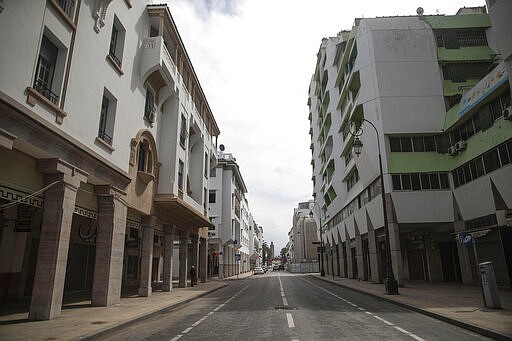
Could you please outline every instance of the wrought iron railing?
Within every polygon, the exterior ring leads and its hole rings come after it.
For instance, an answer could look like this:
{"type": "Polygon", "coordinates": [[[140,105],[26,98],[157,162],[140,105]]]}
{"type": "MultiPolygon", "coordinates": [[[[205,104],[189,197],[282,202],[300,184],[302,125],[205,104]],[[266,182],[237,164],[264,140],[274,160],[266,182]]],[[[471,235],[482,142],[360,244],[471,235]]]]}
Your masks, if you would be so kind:
{"type": "Polygon", "coordinates": [[[75,0],[56,0],[57,3],[68,16],[71,20],[72,19],[75,5],[75,0]]]}
{"type": "Polygon", "coordinates": [[[34,89],[36,90],[53,103],[53,104],[57,105],[58,104],[59,96],[54,93],[48,88],[46,83],[42,80],[40,79],[36,79],[34,83],[34,89]]]}

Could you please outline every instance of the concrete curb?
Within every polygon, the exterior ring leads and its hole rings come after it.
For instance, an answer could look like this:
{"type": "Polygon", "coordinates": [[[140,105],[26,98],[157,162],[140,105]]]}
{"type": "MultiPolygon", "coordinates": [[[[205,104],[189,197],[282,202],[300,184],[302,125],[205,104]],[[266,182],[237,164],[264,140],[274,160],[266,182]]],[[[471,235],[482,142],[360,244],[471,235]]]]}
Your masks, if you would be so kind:
{"type": "Polygon", "coordinates": [[[497,340],[512,340],[512,338],[498,332],[478,326],[458,320],[451,318],[447,316],[423,309],[406,303],[400,302],[378,295],[359,289],[344,285],[341,283],[337,283],[330,280],[326,278],[325,279],[314,275],[308,275],[310,277],[348,289],[370,296],[375,297],[394,304],[422,314],[460,327],[474,332],[487,337],[497,340]]]}
{"type": "Polygon", "coordinates": [[[183,305],[189,303],[194,300],[212,293],[220,289],[227,287],[230,283],[224,283],[223,285],[206,292],[194,297],[189,298],[183,301],[178,302],[165,307],[160,308],[146,314],[140,315],[114,324],[110,326],[104,328],[81,336],[74,340],[93,340],[97,338],[105,335],[113,331],[121,329],[127,325],[133,323],[141,321],[163,312],[169,312],[174,310],[183,305]]]}

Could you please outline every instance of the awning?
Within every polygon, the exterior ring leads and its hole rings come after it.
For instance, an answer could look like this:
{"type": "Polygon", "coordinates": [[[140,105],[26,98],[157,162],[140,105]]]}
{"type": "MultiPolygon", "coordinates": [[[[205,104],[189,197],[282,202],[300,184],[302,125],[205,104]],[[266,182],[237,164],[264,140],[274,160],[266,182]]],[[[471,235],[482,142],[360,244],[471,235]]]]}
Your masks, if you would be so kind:
{"type": "Polygon", "coordinates": [[[190,205],[186,203],[183,199],[173,195],[166,194],[164,195],[157,195],[154,200],[155,205],[164,219],[182,229],[188,229],[192,228],[197,229],[205,227],[212,227],[214,226],[205,215],[200,213],[190,205]]]}

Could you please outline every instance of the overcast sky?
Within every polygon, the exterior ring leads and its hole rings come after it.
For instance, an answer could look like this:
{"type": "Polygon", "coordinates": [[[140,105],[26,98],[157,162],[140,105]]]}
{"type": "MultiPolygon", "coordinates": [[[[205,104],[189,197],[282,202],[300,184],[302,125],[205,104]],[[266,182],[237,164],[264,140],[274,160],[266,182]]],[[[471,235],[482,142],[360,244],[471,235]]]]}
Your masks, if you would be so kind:
{"type": "Polygon", "coordinates": [[[485,5],[485,0],[372,1],[368,0],[348,1],[334,0],[173,0],[167,2],[200,82],[221,132],[219,140],[236,159],[248,190],[247,196],[250,208],[257,223],[263,226],[265,241],[274,241],[276,253],[286,245],[292,222],[293,209],[298,203],[312,198],[311,159],[307,100],[309,83],[316,64],[316,55],[323,37],[335,36],[340,30],[350,30],[356,17],[367,17],[405,15],[415,15],[419,6],[424,7],[424,14],[440,14],[453,15],[461,7],[485,5]]]}

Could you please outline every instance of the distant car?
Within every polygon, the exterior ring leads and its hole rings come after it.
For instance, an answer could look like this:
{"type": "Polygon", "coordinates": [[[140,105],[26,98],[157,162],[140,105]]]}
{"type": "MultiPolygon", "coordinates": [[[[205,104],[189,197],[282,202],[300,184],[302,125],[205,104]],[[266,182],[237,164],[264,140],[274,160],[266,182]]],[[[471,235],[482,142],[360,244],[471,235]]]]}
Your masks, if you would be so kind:
{"type": "Polygon", "coordinates": [[[279,270],[284,270],[284,265],[282,264],[279,265],[279,270]]]}
{"type": "Polygon", "coordinates": [[[273,271],[279,271],[279,266],[278,265],[274,265],[273,267],[273,271]]]}
{"type": "Polygon", "coordinates": [[[267,272],[268,269],[267,266],[263,265],[262,268],[264,272],[267,272]]]}
{"type": "Polygon", "coordinates": [[[254,274],[264,274],[265,272],[262,267],[255,267],[254,270],[254,274]]]}

